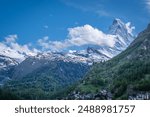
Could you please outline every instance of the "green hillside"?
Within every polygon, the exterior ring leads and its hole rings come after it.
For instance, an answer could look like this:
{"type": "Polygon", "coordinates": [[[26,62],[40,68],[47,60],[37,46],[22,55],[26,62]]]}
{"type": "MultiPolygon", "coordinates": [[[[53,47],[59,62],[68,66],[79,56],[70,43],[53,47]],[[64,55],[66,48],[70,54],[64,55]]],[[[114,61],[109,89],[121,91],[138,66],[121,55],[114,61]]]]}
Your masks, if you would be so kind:
{"type": "MultiPolygon", "coordinates": [[[[75,88],[75,92],[78,92],[80,95],[80,97],[86,97],[86,95],[91,95],[91,99],[94,99],[94,97],[97,93],[103,91],[101,90],[105,90],[108,92],[112,94],[112,99],[129,99],[129,95],[133,97],[139,94],[140,93],[149,93],[150,89],[150,25],[149,25],[146,30],[145,30],[138,35],[138,36],[128,48],[120,54],[114,58],[106,62],[97,64],[94,65],[81,83],[75,88]]],[[[105,98],[101,98],[103,99],[107,99],[107,97],[105,98]]]]}

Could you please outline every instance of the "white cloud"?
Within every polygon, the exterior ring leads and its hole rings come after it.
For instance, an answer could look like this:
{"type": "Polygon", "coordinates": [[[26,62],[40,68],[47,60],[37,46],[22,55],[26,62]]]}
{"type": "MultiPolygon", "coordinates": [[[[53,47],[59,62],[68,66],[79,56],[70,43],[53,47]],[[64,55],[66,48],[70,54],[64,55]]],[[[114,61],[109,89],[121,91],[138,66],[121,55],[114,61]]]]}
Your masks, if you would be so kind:
{"type": "Polygon", "coordinates": [[[17,51],[22,54],[31,55],[34,53],[29,49],[29,46],[25,44],[26,45],[20,45],[17,43],[11,43],[10,45],[10,49],[11,47],[12,49],[17,51]]]}
{"type": "Polygon", "coordinates": [[[7,47],[7,45],[3,44],[5,43],[0,42],[0,51],[2,51],[6,49],[7,47]]]}
{"type": "Polygon", "coordinates": [[[126,28],[128,32],[129,33],[133,35],[132,32],[133,34],[133,30],[135,30],[135,26],[131,26],[131,22],[129,22],[125,24],[126,28]]]}
{"type": "Polygon", "coordinates": [[[49,47],[49,39],[48,41],[49,37],[47,36],[43,37],[43,38],[38,40],[38,44],[44,49],[48,49],[49,47]]]}
{"type": "Polygon", "coordinates": [[[15,34],[16,35],[9,35],[3,39],[6,39],[2,42],[0,42],[0,54],[14,58],[17,58],[21,60],[25,59],[25,57],[24,59],[25,55],[31,55],[31,56],[35,55],[38,51],[38,50],[34,48],[32,49],[28,48],[32,45],[31,44],[27,44],[21,45],[16,42],[16,41],[18,38],[19,37],[15,34]]]}
{"type": "Polygon", "coordinates": [[[17,51],[24,53],[29,53],[30,51],[29,46],[27,44],[23,45],[19,45],[16,41],[18,38],[19,37],[15,34],[16,35],[9,35],[6,37],[5,38],[5,43],[11,48],[17,51]]]}
{"type": "Polygon", "coordinates": [[[149,10],[150,13],[150,0],[146,0],[147,9],[149,10]]]}
{"type": "Polygon", "coordinates": [[[114,36],[105,34],[101,31],[97,29],[92,27],[93,26],[87,25],[85,25],[81,27],[70,28],[68,29],[69,31],[69,36],[68,34],[69,39],[68,41],[73,45],[78,46],[87,45],[89,44],[102,46],[103,45],[111,46],[111,47],[113,46],[115,42],[114,40],[114,36]]]}
{"type": "Polygon", "coordinates": [[[50,41],[48,36],[47,36],[43,37],[43,38],[38,40],[38,45],[41,46],[43,51],[47,50],[51,49],[49,50],[57,51],[63,49],[61,48],[66,48],[70,46],[71,46],[67,40],[60,42],[62,41],[50,41]]]}
{"type": "Polygon", "coordinates": [[[6,37],[5,38],[6,43],[8,43],[15,42],[18,37],[15,33],[14,35],[9,35],[6,37]]]}
{"type": "Polygon", "coordinates": [[[68,38],[63,41],[51,41],[47,38],[49,37],[44,37],[43,39],[39,39],[38,41],[39,45],[44,49],[42,50],[46,49],[57,50],[65,49],[72,46],[77,46],[90,45],[88,44],[92,45],[105,46],[113,47],[115,43],[115,36],[111,35],[108,35],[104,33],[96,28],[91,27],[93,26],[88,25],[84,25],[84,26],[72,28],[69,28],[68,31],[69,31],[68,38]]]}

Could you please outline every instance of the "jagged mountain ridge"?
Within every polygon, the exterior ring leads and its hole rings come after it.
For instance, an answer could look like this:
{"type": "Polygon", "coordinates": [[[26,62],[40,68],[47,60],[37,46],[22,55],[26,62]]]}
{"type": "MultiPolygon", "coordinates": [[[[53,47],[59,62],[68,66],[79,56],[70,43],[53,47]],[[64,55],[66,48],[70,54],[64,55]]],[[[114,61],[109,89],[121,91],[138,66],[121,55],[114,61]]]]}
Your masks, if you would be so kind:
{"type": "MultiPolygon", "coordinates": [[[[74,51],[64,52],[52,52],[34,53],[30,51],[29,52],[21,52],[21,50],[14,50],[8,47],[4,47],[6,46],[2,45],[2,48],[0,49],[0,53],[1,55],[6,57],[6,62],[7,60],[7,58],[17,61],[13,67],[17,67],[15,66],[19,64],[26,58],[28,61],[28,58],[33,59],[42,59],[46,61],[62,60],[62,61],[67,62],[81,63],[91,65],[94,63],[92,62],[102,62],[110,59],[118,54],[122,51],[133,41],[133,37],[134,37],[130,30],[131,30],[131,28],[127,27],[125,23],[124,23],[119,19],[115,19],[112,24],[112,26],[110,26],[109,33],[113,35],[116,35],[116,42],[114,47],[102,46],[100,46],[96,48],[92,47],[89,47],[85,50],[74,51]]],[[[8,66],[9,69],[9,65],[5,65],[6,68],[8,66]]],[[[14,64],[13,62],[9,64],[14,64]]],[[[10,78],[14,77],[14,75],[11,77],[10,78]]],[[[3,64],[2,62],[1,64],[3,64]]],[[[21,68],[23,68],[22,66],[21,68]]],[[[2,69],[1,67],[0,69],[2,69]]]]}
{"type": "Polygon", "coordinates": [[[133,41],[127,49],[112,59],[106,62],[97,64],[94,65],[84,79],[79,83],[75,89],[67,98],[68,99],[150,99],[150,58],[149,60],[150,54],[150,25],[148,25],[148,26],[144,31],[139,34],[137,38],[133,41]]]}
{"type": "MultiPolygon", "coordinates": [[[[55,56],[57,60],[58,58],[58,57],[66,59],[72,59],[72,60],[74,63],[75,59],[79,62],[88,63],[99,62],[108,60],[113,57],[120,53],[121,51],[125,50],[130,43],[134,40],[134,36],[132,33],[132,28],[131,26],[124,23],[119,19],[114,19],[114,20],[112,24],[109,29],[109,34],[111,35],[115,35],[114,37],[115,43],[114,47],[105,46],[101,46],[94,48],[96,47],[88,46],[90,47],[83,49],[85,50],[81,50],[69,52],[70,51],[63,53],[65,52],[60,52],[56,54],[56,53],[51,52],[51,54],[55,54],[53,56],[53,59],[55,56]],[[91,52],[88,51],[92,50],[91,51],[91,52]]],[[[31,56],[38,56],[38,54],[43,54],[43,56],[46,55],[45,53],[50,53],[45,51],[44,53],[42,52],[38,51],[34,52],[29,50],[24,51],[20,50],[14,50],[13,48],[4,46],[5,45],[1,44],[0,55],[2,55],[15,59],[20,63],[27,58],[31,56]]],[[[52,55],[51,56],[52,58],[52,55]]]]}
{"type": "MultiPolygon", "coordinates": [[[[60,52],[46,52],[38,53],[34,56],[30,56],[26,54],[27,56],[25,60],[14,66],[13,73],[10,78],[11,78],[11,81],[6,84],[6,87],[16,91],[17,94],[19,92],[21,98],[26,99],[35,99],[34,95],[30,97],[25,97],[23,96],[27,96],[29,92],[33,92],[37,93],[38,96],[43,95],[41,94],[45,95],[45,98],[49,98],[56,93],[60,88],[61,90],[67,87],[64,86],[69,86],[78,81],[81,80],[86,73],[89,69],[89,65],[92,65],[94,61],[95,62],[102,62],[108,60],[119,53],[124,50],[125,47],[119,49],[115,47],[101,46],[96,48],[92,47],[88,47],[87,49],[78,51],[60,52]]],[[[127,31],[127,28],[122,27],[126,29],[123,29],[127,31]]],[[[116,38],[114,39],[117,39],[117,35],[115,36],[116,38]]],[[[38,99],[42,99],[39,96],[38,99]]],[[[124,25],[125,26],[126,25],[122,23],[122,25],[124,25]]],[[[118,28],[117,25],[116,28],[118,28]]],[[[119,23],[121,22],[116,22],[119,23]]]]}
{"type": "Polygon", "coordinates": [[[135,37],[133,33],[132,34],[132,30],[135,28],[131,26],[130,23],[124,24],[126,23],[124,23],[119,19],[114,19],[113,23],[112,24],[109,29],[109,33],[110,35],[114,35],[115,44],[114,47],[105,46],[101,46],[94,48],[96,47],[90,47],[90,46],[85,50],[80,51],[76,51],[73,53],[72,54],[80,53],[77,55],[79,56],[84,56],[89,60],[87,61],[99,62],[108,60],[115,56],[127,48],[134,39],[135,37]]]}

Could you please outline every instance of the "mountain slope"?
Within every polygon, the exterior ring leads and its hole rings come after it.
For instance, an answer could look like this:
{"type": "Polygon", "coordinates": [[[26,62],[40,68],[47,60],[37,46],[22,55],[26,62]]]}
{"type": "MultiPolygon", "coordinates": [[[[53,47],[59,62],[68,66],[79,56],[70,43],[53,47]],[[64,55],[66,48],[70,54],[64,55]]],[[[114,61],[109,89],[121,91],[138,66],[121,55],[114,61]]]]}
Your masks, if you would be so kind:
{"type": "Polygon", "coordinates": [[[148,25],[147,29],[140,33],[138,37],[134,40],[128,48],[120,54],[112,59],[106,62],[94,65],[81,83],[76,87],[73,93],[68,96],[68,98],[75,99],[87,99],[87,97],[89,97],[88,99],[150,99],[150,47],[150,25],[148,25]]]}
{"type": "Polygon", "coordinates": [[[0,55],[0,85],[2,85],[8,80],[11,78],[15,67],[19,64],[15,59],[10,58],[6,56],[0,55]]]}
{"type": "Polygon", "coordinates": [[[23,99],[53,99],[51,98],[55,95],[57,95],[68,87],[80,80],[85,74],[88,71],[89,67],[87,64],[85,64],[77,62],[77,63],[70,61],[58,60],[50,58],[47,55],[47,58],[40,56],[38,57],[31,57],[27,59],[20,64],[15,68],[13,76],[11,81],[7,82],[4,87],[7,89],[9,89],[20,98],[23,99]]]}
{"type": "MultiPolygon", "coordinates": [[[[110,59],[122,51],[133,41],[133,37],[131,34],[132,31],[129,31],[129,27],[127,28],[125,23],[118,19],[115,19],[112,25],[110,31],[114,30],[116,32],[110,32],[113,36],[116,41],[116,43],[114,47],[102,46],[97,46],[88,47],[84,50],[75,51],[63,52],[52,52],[32,53],[32,51],[22,52],[21,51],[23,50],[14,50],[15,53],[20,53],[20,55],[22,55],[25,60],[21,59],[24,60],[18,63],[12,71],[12,73],[10,76],[11,80],[3,86],[7,89],[7,88],[18,95],[20,98],[25,99],[51,99],[54,95],[58,94],[64,90],[68,87],[74,84],[83,78],[83,77],[89,69],[94,62],[94,64],[96,63],[103,62],[110,59]],[[32,56],[28,56],[30,52],[32,56]],[[37,54],[35,55],[33,57],[33,54],[37,54]]],[[[9,56],[9,54],[12,58],[13,49],[8,49],[7,47],[8,52],[7,56],[9,56]]],[[[2,52],[6,53],[5,49],[4,48],[2,52]]],[[[17,60],[16,58],[13,59],[17,60]]]]}

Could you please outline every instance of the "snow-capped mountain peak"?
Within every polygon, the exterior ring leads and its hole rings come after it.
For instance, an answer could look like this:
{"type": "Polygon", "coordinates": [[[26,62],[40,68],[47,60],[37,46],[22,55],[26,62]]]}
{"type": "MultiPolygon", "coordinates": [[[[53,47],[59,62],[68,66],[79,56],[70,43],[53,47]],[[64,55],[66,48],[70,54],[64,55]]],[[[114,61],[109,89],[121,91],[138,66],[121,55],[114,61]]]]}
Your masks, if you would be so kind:
{"type": "Polygon", "coordinates": [[[113,22],[113,25],[120,25],[124,24],[120,19],[116,18],[115,18],[113,22]]]}
{"type": "Polygon", "coordinates": [[[114,19],[113,23],[112,24],[109,29],[109,34],[113,36],[115,41],[114,47],[110,47],[105,45],[106,46],[88,46],[88,47],[81,50],[68,50],[68,52],[44,52],[39,54],[34,58],[43,59],[48,59],[53,61],[54,60],[62,60],[66,62],[80,62],[90,64],[94,62],[99,62],[108,60],[120,53],[122,51],[126,49],[133,40],[134,38],[134,36],[132,36],[132,32],[133,28],[131,25],[131,23],[125,23],[119,19],[114,19]]]}
{"type": "Polygon", "coordinates": [[[132,32],[134,28],[133,25],[132,27],[130,22],[126,23],[123,22],[119,19],[114,19],[113,23],[112,24],[109,29],[109,33],[113,35],[122,35],[120,36],[127,35],[131,35],[129,36],[133,35],[132,32]]]}
{"type": "Polygon", "coordinates": [[[135,27],[133,25],[132,27],[130,22],[126,23],[123,22],[119,19],[114,19],[113,23],[112,24],[109,29],[109,33],[113,35],[116,35],[116,40],[115,47],[116,49],[121,51],[128,47],[129,44],[133,41],[135,37],[134,36],[133,31],[135,27]]]}
{"type": "Polygon", "coordinates": [[[18,44],[16,44],[16,45],[12,47],[13,46],[8,46],[8,45],[4,43],[0,43],[0,55],[1,55],[15,59],[18,63],[22,62],[24,60],[28,57],[31,56],[35,56],[37,53],[33,51],[30,50],[26,47],[25,46],[21,48],[21,46],[20,48],[18,44]]]}
{"type": "Polygon", "coordinates": [[[133,40],[134,38],[132,32],[134,28],[131,24],[130,22],[126,23],[125,23],[119,19],[114,19],[114,20],[112,24],[109,29],[109,34],[115,41],[114,47],[112,47],[105,45],[92,46],[92,48],[89,44],[88,47],[81,50],[71,50],[67,52],[56,52],[46,51],[42,52],[37,50],[30,50],[27,45],[23,45],[21,46],[14,42],[8,44],[10,45],[4,44],[10,42],[11,39],[12,41],[12,37],[7,37],[7,41],[9,38],[9,41],[4,42],[6,43],[1,43],[0,41],[0,55],[6,56],[14,59],[19,63],[20,63],[30,56],[33,56],[34,58],[41,59],[57,60],[61,60],[75,62],[89,63],[96,62],[104,61],[108,60],[113,57],[120,53],[122,51],[126,49],[133,40]]]}

